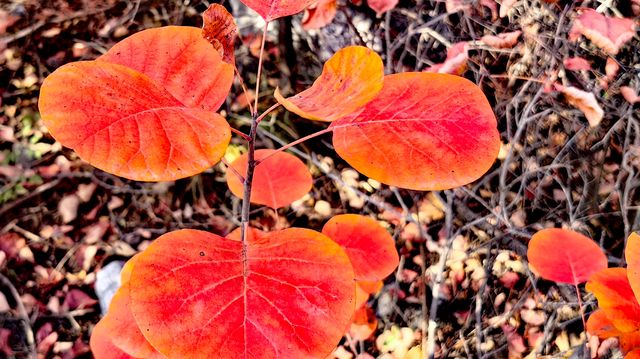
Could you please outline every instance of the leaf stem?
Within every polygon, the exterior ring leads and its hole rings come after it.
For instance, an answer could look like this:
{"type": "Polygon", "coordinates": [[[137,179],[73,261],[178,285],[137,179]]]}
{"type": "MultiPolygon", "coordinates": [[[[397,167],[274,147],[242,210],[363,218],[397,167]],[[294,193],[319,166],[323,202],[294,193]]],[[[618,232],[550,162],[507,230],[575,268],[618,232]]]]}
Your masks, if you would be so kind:
{"type": "Polygon", "coordinates": [[[240,182],[244,184],[245,180],[242,174],[241,174],[224,159],[224,156],[221,160],[222,163],[226,166],[228,171],[230,171],[236,175],[240,181],[240,182]]]}
{"type": "Polygon", "coordinates": [[[280,106],[280,103],[277,103],[273,105],[259,116],[256,121],[259,123],[271,112],[276,109],[280,106]]]}
{"type": "Polygon", "coordinates": [[[235,64],[234,65],[234,71],[238,79],[242,89],[251,113],[253,114],[254,112],[253,106],[251,102],[251,98],[245,85],[244,81],[237,68],[235,64]]]}
{"type": "Polygon", "coordinates": [[[252,113],[254,117],[254,122],[257,117],[258,105],[259,95],[260,83],[262,71],[263,57],[269,22],[268,20],[265,24],[263,31],[261,44],[259,56],[259,60],[257,73],[256,84],[255,97],[253,109],[252,113]]]}
{"type": "Polygon", "coordinates": [[[306,136],[294,141],[287,144],[275,150],[275,151],[261,159],[257,164],[266,160],[277,153],[281,152],[310,139],[314,138],[329,132],[333,131],[333,128],[329,127],[324,129],[306,136]]]}
{"type": "Polygon", "coordinates": [[[250,136],[246,134],[241,131],[234,128],[231,128],[231,132],[232,132],[238,135],[247,141],[251,140],[250,139],[250,136]]]}

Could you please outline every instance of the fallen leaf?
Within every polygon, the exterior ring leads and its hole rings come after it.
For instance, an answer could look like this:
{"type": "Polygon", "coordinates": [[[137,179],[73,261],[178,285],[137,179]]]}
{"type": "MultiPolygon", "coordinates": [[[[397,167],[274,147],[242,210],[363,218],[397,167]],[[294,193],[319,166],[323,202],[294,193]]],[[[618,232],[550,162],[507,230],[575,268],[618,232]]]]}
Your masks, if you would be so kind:
{"type": "Polygon", "coordinates": [[[502,49],[511,48],[518,44],[518,40],[523,31],[518,30],[518,31],[496,34],[498,35],[486,35],[481,37],[480,41],[491,47],[502,49]]]}
{"type": "Polygon", "coordinates": [[[556,83],[554,86],[555,90],[563,93],[568,103],[582,111],[589,122],[590,127],[595,127],[599,125],[604,115],[604,111],[598,103],[593,93],[584,91],[571,86],[567,87],[556,83]]]}
{"type": "Polygon", "coordinates": [[[454,13],[460,11],[466,11],[470,9],[471,8],[470,1],[466,0],[445,0],[445,8],[447,13],[454,13]]]}
{"type": "Polygon", "coordinates": [[[349,334],[352,338],[356,340],[363,341],[369,338],[375,331],[377,329],[378,321],[373,310],[367,306],[363,306],[355,312],[349,330],[349,334]]]}
{"type": "Polygon", "coordinates": [[[318,0],[316,3],[306,8],[302,21],[303,29],[308,30],[321,28],[332,22],[337,12],[337,0],[318,0]]]}
{"type": "Polygon", "coordinates": [[[635,35],[635,23],[633,19],[608,17],[592,9],[584,9],[582,13],[574,20],[574,23],[569,33],[569,40],[576,41],[581,34],[587,38],[610,55],[615,55],[619,52],[621,47],[635,35]]]}
{"type": "Polygon", "coordinates": [[[620,68],[620,67],[616,60],[610,57],[608,57],[606,61],[605,70],[605,76],[600,79],[600,84],[604,89],[608,88],[608,83],[616,79],[615,78],[620,68]]]}

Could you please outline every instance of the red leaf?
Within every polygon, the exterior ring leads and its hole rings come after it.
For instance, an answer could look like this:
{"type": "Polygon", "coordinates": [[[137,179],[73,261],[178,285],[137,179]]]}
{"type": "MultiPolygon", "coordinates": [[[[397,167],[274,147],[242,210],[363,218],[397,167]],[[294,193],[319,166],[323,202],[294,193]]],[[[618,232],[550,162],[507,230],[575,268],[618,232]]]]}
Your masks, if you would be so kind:
{"type": "Polygon", "coordinates": [[[95,359],[137,359],[127,354],[117,347],[110,341],[108,329],[104,325],[100,320],[92,330],[90,341],[90,345],[92,353],[95,359]]]}
{"type": "MultiPolygon", "coordinates": [[[[251,203],[266,205],[274,209],[286,206],[299,199],[309,192],[312,187],[312,177],[306,165],[297,157],[285,152],[267,149],[263,149],[255,151],[255,160],[262,161],[255,167],[251,197],[251,203]]],[[[243,199],[244,191],[243,184],[235,173],[229,169],[227,173],[227,183],[232,193],[243,199]]],[[[248,161],[248,154],[244,154],[229,165],[245,178],[248,161]]]]}
{"type": "Polygon", "coordinates": [[[327,25],[332,22],[336,15],[337,11],[337,0],[319,0],[314,4],[313,4],[306,9],[302,21],[302,25],[305,30],[318,29],[327,25]]]}
{"type": "Polygon", "coordinates": [[[400,0],[367,0],[367,4],[372,10],[376,11],[377,15],[379,16],[385,12],[386,12],[395,8],[399,1],[400,0]]]}
{"type": "Polygon", "coordinates": [[[308,119],[322,121],[333,121],[356,112],[373,99],[379,93],[383,86],[384,74],[384,66],[379,55],[366,47],[358,46],[351,46],[342,49],[335,53],[325,64],[321,75],[310,88],[296,95],[285,99],[276,88],[275,99],[290,111],[308,119]]]}
{"type": "Polygon", "coordinates": [[[587,92],[571,86],[567,87],[559,84],[554,84],[554,89],[563,93],[568,103],[582,111],[589,122],[590,127],[595,127],[599,125],[604,115],[604,111],[596,100],[595,95],[591,92],[587,92]]]}
{"type": "Polygon", "coordinates": [[[627,278],[634,293],[637,301],[640,301],[640,237],[637,233],[633,233],[628,237],[625,252],[625,259],[627,263],[627,278]]]}
{"type": "Polygon", "coordinates": [[[353,270],[345,252],[329,238],[318,232],[297,228],[268,233],[261,241],[249,242],[244,250],[242,244],[202,231],[182,230],[165,234],[153,242],[137,259],[130,282],[132,311],[142,331],[153,346],[169,358],[233,358],[244,357],[265,358],[324,358],[337,345],[353,313],[354,277],[353,270]]]}
{"type": "Polygon", "coordinates": [[[608,318],[604,310],[598,309],[591,314],[587,322],[587,329],[588,333],[592,334],[604,339],[612,337],[616,337],[622,334],[613,324],[608,318]]]}
{"type": "Polygon", "coordinates": [[[357,309],[361,308],[368,300],[371,294],[375,294],[380,291],[383,287],[383,281],[356,281],[355,307],[357,309]]]}
{"type": "Polygon", "coordinates": [[[194,27],[178,26],[168,26],[145,30],[137,33],[117,43],[105,54],[101,56],[97,60],[126,66],[153,79],[157,84],[165,89],[182,104],[186,107],[198,108],[203,110],[216,111],[225,100],[232,85],[234,73],[234,67],[224,62],[219,54],[203,36],[202,30],[194,27]]]}
{"type": "Polygon", "coordinates": [[[322,233],[328,236],[345,249],[353,266],[356,278],[360,281],[374,281],[386,278],[398,265],[399,259],[393,238],[376,220],[364,216],[351,214],[333,216],[322,229],[322,233]]]}
{"type": "Polygon", "coordinates": [[[317,0],[241,0],[244,4],[258,13],[265,21],[269,22],[278,18],[295,14],[300,12],[316,1],[317,0]]]}
{"type": "Polygon", "coordinates": [[[570,32],[569,39],[574,42],[581,34],[587,38],[610,55],[616,55],[622,46],[635,36],[635,23],[633,19],[607,17],[592,9],[586,9],[576,18],[570,32]]]}
{"type": "Polygon", "coordinates": [[[494,35],[486,35],[479,39],[487,45],[491,47],[502,49],[511,48],[518,44],[518,40],[522,32],[520,30],[512,32],[504,33],[494,35]]]}
{"type": "Polygon", "coordinates": [[[433,65],[423,71],[425,72],[444,73],[458,75],[462,75],[467,68],[468,54],[468,42],[460,42],[447,49],[447,55],[446,60],[442,63],[433,65]]]}
{"type": "Polygon", "coordinates": [[[207,10],[202,14],[203,18],[203,23],[202,36],[213,45],[215,49],[219,52],[224,61],[233,65],[235,62],[235,42],[238,32],[237,26],[232,15],[228,12],[224,6],[217,4],[211,4],[207,10]]]}
{"type": "Polygon", "coordinates": [[[605,313],[607,317],[619,331],[628,332],[635,331],[640,329],[640,306],[637,301],[627,278],[627,271],[623,268],[607,268],[592,275],[586,285],[586,289],[594,294],[598,301],[598,305],[605,313]]]}
{"type": "Polygon", "coordinates": [[[143,31],[117,44],[98,60],[72,63],[59,68],[44,81],[40,94],[39,107],[45,124],[53,136],[64,145],[74,149],[81,157],[100,169],[131,179],[147,181],[173,180],[196,174],[217,163],[224,153],[230,138],[230,127],[220,115],[208,111],[217,109],[226,96],[232,80],[233,67],[222,62],[218,53],[200,35],[200,29],[184,27],[168,27],[143,31]]]}
{"type": "Polygon", "coordinates": [[[500,142],[495,116],[486,98],[479,88],[466,79],[454,75],[410,72],[385,76],[383,88],[376,98],[367,104],[362,111],[334,122],[330,126],[333,130],[333,143],[337,153],[357,170],[374,179],[390,185],[417,190],[436,190],[456,187],[476,180],[490,168],[499,152],[500,142]]]}
{"type": "Polygon", "coordinates": [[[591,63],[587,60],[581,57],[571,57],[571,58],[564,59],[563,64],[565,68],[572,71],[591,70],[591,63]]]}
{"type": "Polygon", "coordinates": [[[533,235],[529,243],[527,254],[530,266],[534,272],[545,279],[557,282],[577,285],[588,280],[594,273],[607,267],[607,260],[602,250],[594,241],[583,235],[574,231],[556,228],[550,228],[539,231],[533,235]]]}

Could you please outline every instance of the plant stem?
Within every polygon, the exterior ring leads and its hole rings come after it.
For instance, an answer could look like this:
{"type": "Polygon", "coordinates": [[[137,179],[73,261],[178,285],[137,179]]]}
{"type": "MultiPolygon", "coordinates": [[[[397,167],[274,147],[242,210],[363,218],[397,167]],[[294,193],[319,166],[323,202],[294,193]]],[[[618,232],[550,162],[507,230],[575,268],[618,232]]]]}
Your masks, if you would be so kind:
{"type": "Polygon", "coordinates": [[[281,152],[290,148],[298,144],[310,139],[324,134],[333,131],[333,128],[329,127],[324,129],[306,136],[299,139],[295,141],[289,143],[275,150],[275,151],[261,159],[258,163],[262,162],[269,158],[277,153],[281,152]]]}
{"type": "Polygon", "coordinates": [[[276,109],[280,106],[280,103],[277,103],[273,105],[259,116],[256,121],[256,122],[260,123],[269,113],[276,109]]]}
{"type": "Polygon", "coordinates": [[[587,329],[585,317],[580,291],[577,284],[574,284],[578,301],[579,308],[583,325],[583,329],[585,330],[585,333],[587,329]]]}
{"type": "Polygon", "coordinates": [[[256,164],[255,157],[255,145],[257,130],[259,124],[258,119],[258,101],[263,58],[265,43],[269,22],[266,22],[263,30],[261,48],[260,47],[259,59],[256,82],[256,91],[255,100],[252,113],[252,121],[248,141],[248,160],[246,176],[244,176],[244,184],[243,199],[241,213],[241,231],[242,253],[245,280],[247,269],[246,257],[248,245],[247,236],[250,213],[250,201],[252,189],[252,183],[256,164]]]}

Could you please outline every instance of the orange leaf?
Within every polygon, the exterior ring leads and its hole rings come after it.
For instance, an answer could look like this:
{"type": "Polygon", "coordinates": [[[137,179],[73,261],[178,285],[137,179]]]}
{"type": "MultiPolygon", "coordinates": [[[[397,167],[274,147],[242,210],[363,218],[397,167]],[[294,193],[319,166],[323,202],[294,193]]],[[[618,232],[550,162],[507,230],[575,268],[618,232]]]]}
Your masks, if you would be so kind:
{"type": "Polygon", "coordinates": [[[370,295],[379,292],[383,287],[383,281],[356,281],[355,307],[357,309],[361,308],[368,300],[370,295]]]}
{"type": "Polygon", "coordinates": [[[390,185],[417,190],[440,190],[460,186],[476,180],[490,168],[499,152],[500,140],[495,116],[486,98],[477,86],[462,77],[447,74],[417,73],[410,72],[385,76],[383,88],[376,98],[367,104],[363,110],[332,123],[334,147],[337,153],[357,170],[374,179],[390,185]]]}
{"type": "Polygon", "coordinates": [[[308,119],[322,121],[333,121],[353,113],[369,102],[379,93],[383,86],[384,66],[378,54],[368,48],[360,46],[351,46],[342,49],[335,53],[325,64],[321,75],[310,88],[296,95],[285,99],[276,88],[275,97],[277,101],[290,111],[308,119]]]}
{"type": "Polygon", "coordinates": [[[640,349],[637,349],[627,353],[624,358],[625,359],[640,359],[640,349]]]}
{"type": "MultiPolygon", "coordinates": [[[[622,333],[618,339],[619,341],[619,346],[623,353],[631,353],[636,349],[640,348],[640,331],[636,331],[628,333],[622,333]]],[[[628,355],[624,357],[626,359],[629,357],[628,355]]],[[[633,358],[633,356],[630,357],[633,358]]]]}
{"type": "Polygon", "coordinates": [[[386,12],[395,8],[399,1],[400,0],[368,0],[367,3],[370,8],[375,11],[376,11],[377,15],[379,16],[385,12],[386,12]]]}
{"type": "Polygon", "coordinates": [[[378,321],[372,309],[368,307],[364,306],[355,311],[349,331],[349,335],[356,340],[363,341],[369,338],[375,331],[377,329],[378,321]]]}
{"type": "Polygon", "coordinates": [[[586,285],[587,291],[594,293],[598,301],[598,305],[605,313],[607,317],[619,331],[627,333],[640,329],[640,306],[635,298],[633,291],[627,278],[627,274],[625,268],[607,268],[592,275],[586,285]]]}
{"type": "Polygon", "coordinates": [[[98,168],[117,175],[135,180],[152,181],[174,180],[196,174],[218,162],[224,153],[230,139],[230,129],[223,117],[212,112],[186,107],[150,78],[127,67],[102,61],[88,61],[68,64],[58,69],[45,80],[40,92],[39,107],[45,124],[53,136],[64,145],[73,149],[85,160],[98,168]]]}
{"type": "Polygon", "coordinates": [[[503,33],[495,35],[487,35],[483,36],[480,40],[490,47],[501,49],[511,48],[518,44],[518,40],[522,32],[518,30],[513,32],[503,33]]]}
{"type": "Polygon", "coordinates": [[[594,241],[579,233],[569,230],[557,228],[548,228],[537,232],[532,237],[529,243],[527,256],[530,264],[535,273],[544,278],[552,281],[577,285],[588,280],[591,275],[599,270],[607,268],[607,259],[602,250],[594,241]]]}
{"type": "Polygon", "coordinates": [[[332,22],[337,12],[337,0],[319,0],[314,4],[313,4],[306,9],[302,21],[302,25],[305,30],[316,29],[322,28],[332,22]]]}
{"type": "Polygon", "coordinates": [[[316,1],[317,0],[241,0],[244,4],[258,13],[265,21],[269,22],[275,19],[295,14],[300,12],[316,1]]]}
{"type": "MultiPolygon", "coordinates": [[[[247,236],[249,241],[255,241],[259,240],[268,233],[253,227],[248,227],[247,236]]],[[[241,227],[238,227],[224,237],[227,239],[237,241],[241,241],[241,227]]]]}
{"type": "MultiPolygon", "coordinates": [[[[263,149],[255,151],[255,160],[261,161],[255,168],[251,196],[251,203],[266,205],[274,209],[286,206],[299,199],[309,192],[312,187],[312,177],[306,165],[297,157],[285,152],[268,149],[263,149]],[[270,157],[262,161],[265,157],[270,157]]],[[[227,171],[227,183],[232,193],[243,199],[244,191],[243,184],[233,171],[227,171]]],[[[229,165],[240,174],[246,177],[248,161],[248,154],[244,154],[229,165]]]]}
{"type": "Polygon", "coordinates": [[[222,61],[220,54],[203,38],[201,29],[193,27],[179,26],[169,26],[145,30],[137,33],[119,42],[97,60],[123,65],[149,77],[166,90],[181,103],[186,107],[192,107],[215,112],[225,100],[232,85],[234,73],[234,67],[222,61]]]}
{"type": "Polygon", "coordinates": [[[460,42],[447,49],[447,53],[446,60],[442,63],[433,65],[425,69],[424,72],[445,73],[457,75],[462,75],[467,68],[468,54],[468,42],[460,42]]]}
{"type": "Polygon", "coordinates": [[[625,252],[625,259],[627,263],[627,278],[634,293],[637,301],[640,301],[640,237],[637,233],[633,233],[628,237],[625,252]]]}
{"type": "Polygon", "coordinates": [[[329,238],[320,233],[305,229],[292,228],[268,233],[264,239],[249,243],[244,250],[242,244],[203,231],[183,230],[167,233],[156,240],[139,256],[130,281],[132,310],[142,331],[153,346],[169,358],[229,358],[248,357],[269,359],[274,358],[325,358],[340,340],[353,314],[354,276],[350,262],[344,250],[329,238]]]}
{"type": "Polygon", "coordinates": [[[333,216],[323,227],[322,232],[344,248],[353,266],[357,281],[374,281],[383,279],[393,272],[398,265],[399,259],[395,246],[395,242],[385,228],[372,218],[353,214],[333,216]]]}
{"type": "Polygon", "coordinates": [[[164,356],[156,351],[148,342],[139,328],[135,320],[131,310],[130,293],[130,287],[128,283],[122,285],[113,297],[107,313],[100,321],[110,339],[113,344],[124,352],[136,358],[164,358],[164,356]]]}
{"type": "Polygon", "coordinates": [[[207,10],[202,14],[203,18],[203,23],[202,36],[213,45],[215,49],[219,52],[224,61],[233,65],[235,62],[235,40],[238,33],[238,29],[232,15],[228,12],[224,6],[217,4],[211,4],[207,10]]]}
{"type": "Polygon", "coordinates": [[[624,44],[633,38],[635,34],[635,23],[633,19],[607,17],[592,9],[585,9],[575,20],[569,34],[569,39],[574,42],[581,34],[587,38],[610,55],[616,55],[624,44]]]}
{"type": "Polygon", "coordinates": [[[90,348],[95,359],[135,359],[135,357],[130,356],[114,345],[111,341],[109,336],[110,334],[102,321],[99,321],[92,331],[90,339],[90,348]]]}
{"type": "Polygon", "coordinates": [[[571,86],[567,87],[558,84],[554,84],[555,89],[563,93],[568,103],[582,111],[589,122],[590,127],[595,127],[599,125],[604,115],[604,111],[598,103],[593,93],[584,91],[571,86]]]}
{"type": "Polygon", "coordinates": [[[588,333],[592,334],[604,339],[612,337],[616,337],[622,334],[613,324],[607,317],[605,311],[601,309],[598,309],[591,314],[588,319],[587,324],[587,329],[588,333]]]}

